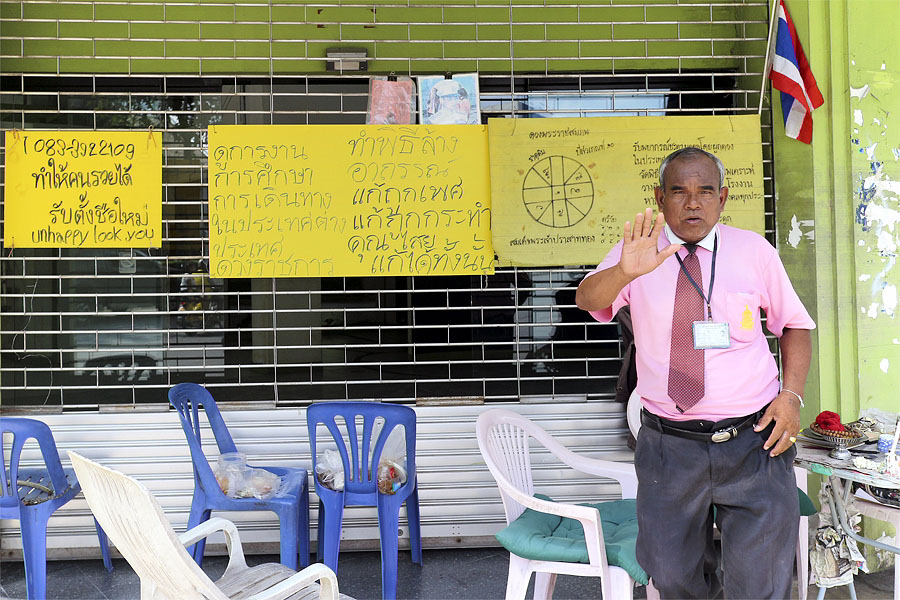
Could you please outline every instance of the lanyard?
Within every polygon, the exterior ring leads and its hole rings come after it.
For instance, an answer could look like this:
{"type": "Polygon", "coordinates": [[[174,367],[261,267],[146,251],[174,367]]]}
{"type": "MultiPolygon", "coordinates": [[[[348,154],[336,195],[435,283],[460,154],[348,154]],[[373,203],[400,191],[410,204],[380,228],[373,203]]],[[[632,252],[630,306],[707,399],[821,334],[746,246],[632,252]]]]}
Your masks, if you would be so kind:
{"type": "Polygon", "coordinates": [[[707,320],[712,321],[711,306],[710,305],[715,277],[716,261],[718,242],[717,234],[714,239],[714,246],[712,256],[710,279],[710,285],[708,295],[704,295],[703,291],[701,287],[702,281],[698,283],[692,277],[684,265],[682,258],[676,252],[676,257],[679,263],[681,269],[695,289],[700,295],[706,304],[707,308],[707,320]]]}

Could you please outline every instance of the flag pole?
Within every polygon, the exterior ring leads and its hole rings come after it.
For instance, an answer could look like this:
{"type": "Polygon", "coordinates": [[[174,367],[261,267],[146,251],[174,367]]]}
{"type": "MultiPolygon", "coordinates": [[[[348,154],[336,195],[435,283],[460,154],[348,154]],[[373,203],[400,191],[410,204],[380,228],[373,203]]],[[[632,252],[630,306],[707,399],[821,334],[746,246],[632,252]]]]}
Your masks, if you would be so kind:
{"type": "Polygon", "coordinates": [[[765,59],[762,76],[758,114],[762,113],[765,92],[769,71],[771,67],[771,61],[770,59],[773,40],[773,34],[777,20],[776,15],[780,0],[771,0],[773,6],[770,18],[770,25],[768,35],[765,59]]]}

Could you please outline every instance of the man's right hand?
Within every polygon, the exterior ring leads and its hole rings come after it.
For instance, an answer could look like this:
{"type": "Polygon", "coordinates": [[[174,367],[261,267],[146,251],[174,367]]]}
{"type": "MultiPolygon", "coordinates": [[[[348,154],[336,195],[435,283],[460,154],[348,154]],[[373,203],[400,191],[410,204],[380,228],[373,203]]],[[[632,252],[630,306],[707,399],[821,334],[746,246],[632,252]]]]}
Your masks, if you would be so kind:
{"type": "Polygon", "coordinates": [[[672,244],[658,252],[658,239],[664,227],[664,218],[662,213],[658,213],[654,223],[651,208],[647,208],[644,213],[636,214],[633,228],[630,222],[625,223],[624,230],[622,254],[618,265],[623,273],[630,281],[655,269],[680,249],[682,245],[672,244]]]}
{"type": "Polygon", "coordinates": [[[681,248],[679,244],[672,244],[660,251],[657,248],[659,236],[664,227],[664,216],[658,213],[654,224],[651,208],[647,208],[644,213],[638,213],[635,218],[634,225],[630,222],[625,222],[622,253],[619,263],[595,274],[582,281],[576,292],[576,303],[579,308],[593,311],[602,310],[610,306],[624,287],[638,277],[652,271],[681,248]]]}

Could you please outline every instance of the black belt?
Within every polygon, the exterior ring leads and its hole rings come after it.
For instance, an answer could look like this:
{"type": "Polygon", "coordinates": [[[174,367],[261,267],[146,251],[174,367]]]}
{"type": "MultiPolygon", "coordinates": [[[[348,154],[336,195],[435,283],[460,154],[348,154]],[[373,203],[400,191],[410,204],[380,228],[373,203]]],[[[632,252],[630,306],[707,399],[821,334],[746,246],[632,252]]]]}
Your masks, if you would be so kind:
{"type": "Polygon", "coordinates": [[[743,431],[754,425],[765,410],[747,416],[727,419],[718,422],[704,421],[690,421],[680,422],[662,418],[642,408],[641,415],[641,423],[661,433],[698,441],[719,443],[726,442],[736,437],[743,431]]]}

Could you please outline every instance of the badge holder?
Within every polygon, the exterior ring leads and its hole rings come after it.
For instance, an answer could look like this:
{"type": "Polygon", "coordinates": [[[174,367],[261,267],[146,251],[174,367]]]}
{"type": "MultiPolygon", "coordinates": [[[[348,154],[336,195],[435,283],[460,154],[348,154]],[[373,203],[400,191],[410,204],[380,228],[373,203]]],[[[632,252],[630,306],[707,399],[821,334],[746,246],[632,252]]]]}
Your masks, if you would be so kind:
{"type": "Polygon", "coordinates": [[[718,349],[730,347],[730,337],[729,324],[726,322],[702,321],[695,321],[693,324],[693,340],[695,349],[718,349]]]}

